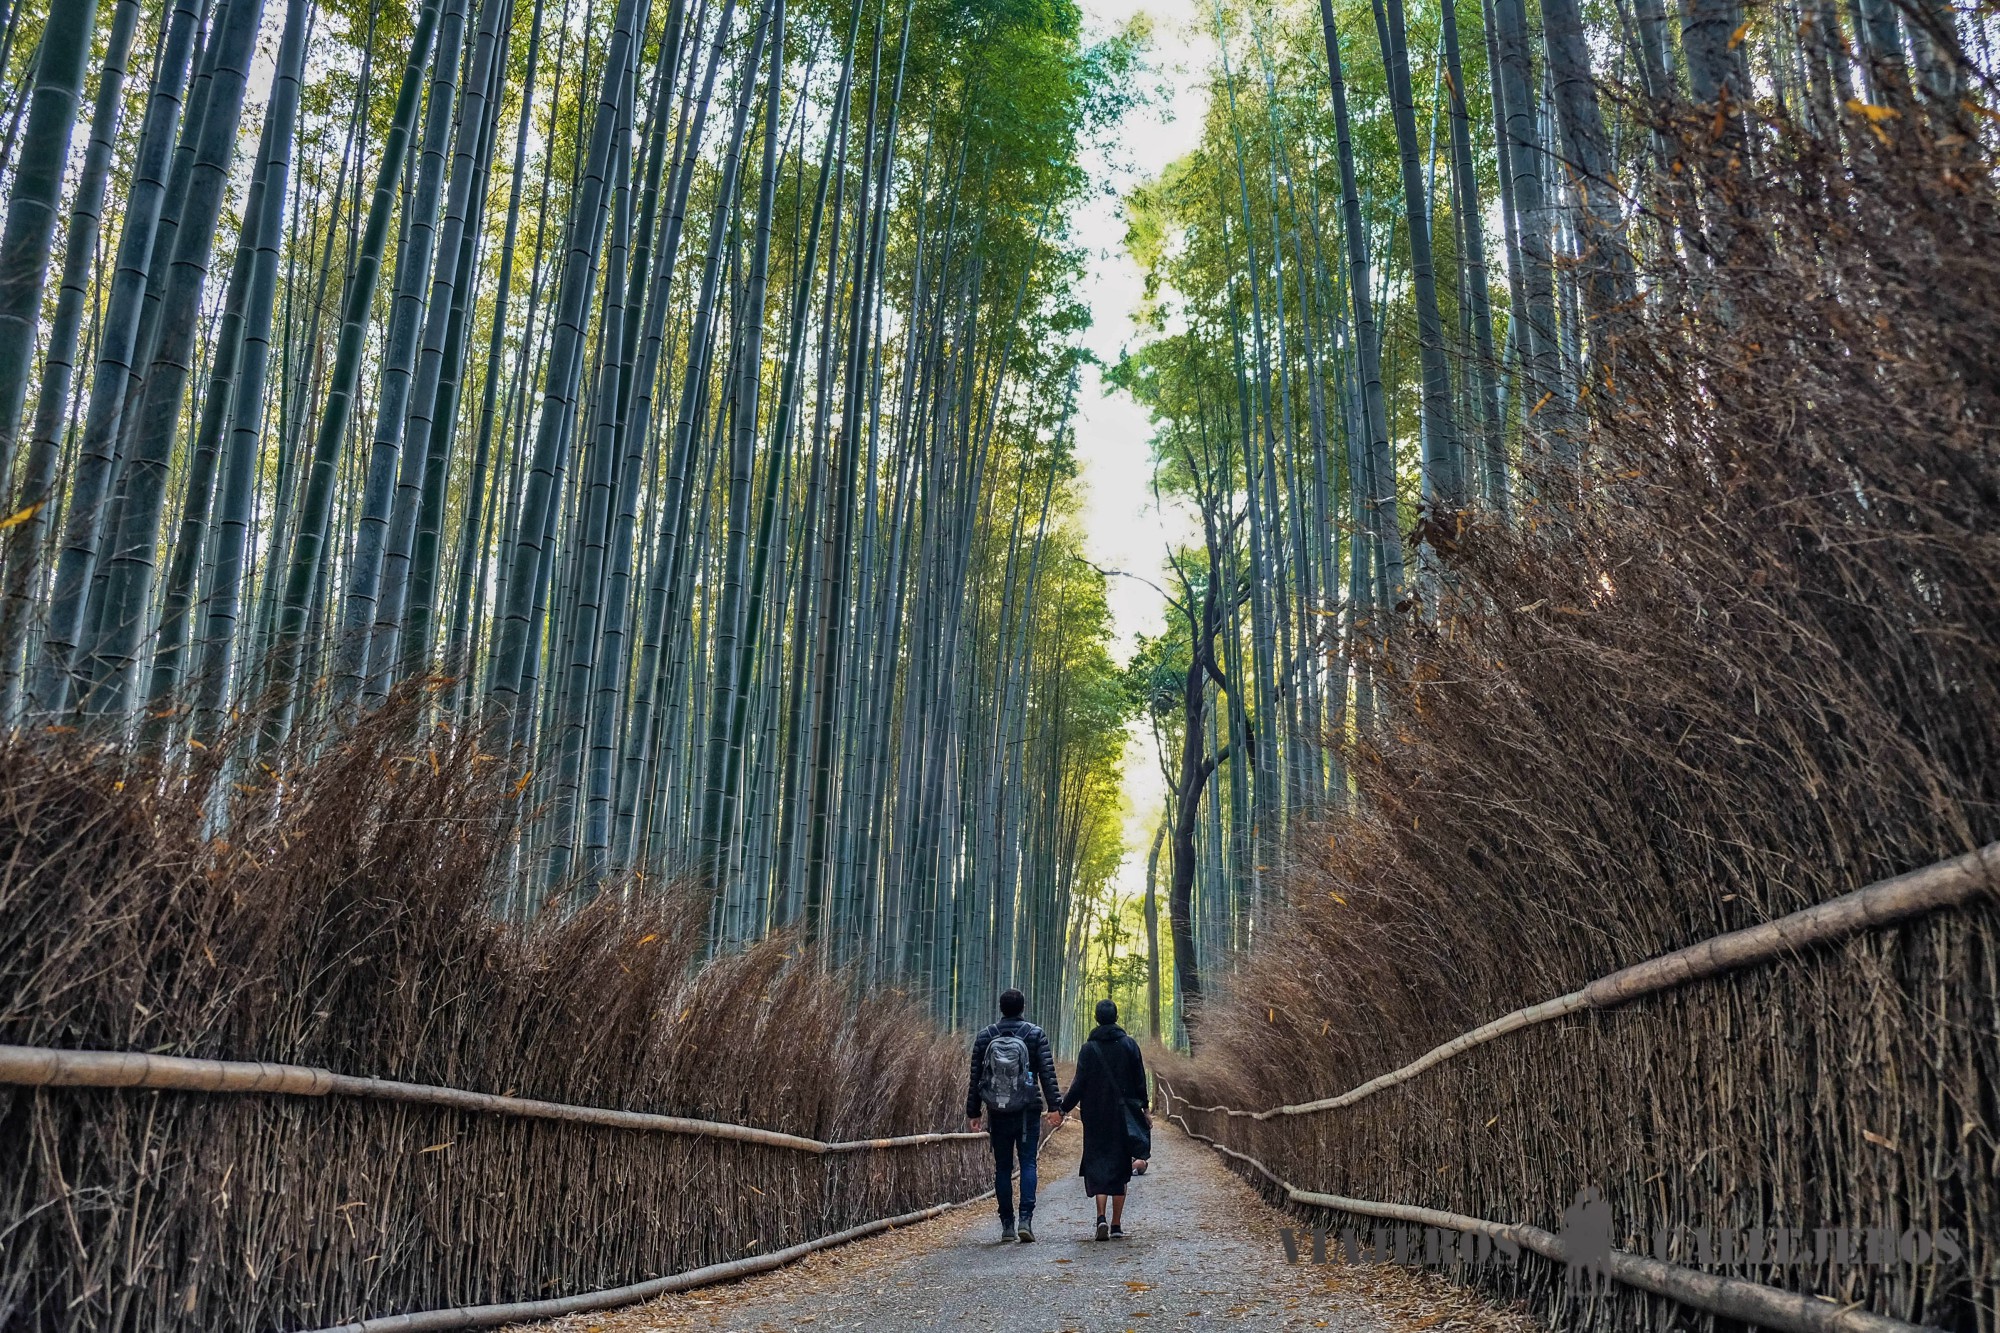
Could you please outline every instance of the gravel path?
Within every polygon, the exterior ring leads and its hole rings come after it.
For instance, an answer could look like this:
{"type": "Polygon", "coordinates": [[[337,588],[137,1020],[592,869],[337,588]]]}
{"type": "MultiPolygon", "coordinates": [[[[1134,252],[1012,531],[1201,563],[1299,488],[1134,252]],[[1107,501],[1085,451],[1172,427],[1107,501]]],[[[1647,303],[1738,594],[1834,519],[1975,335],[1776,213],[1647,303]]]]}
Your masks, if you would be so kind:
{"type": "Polygon", "coordinates": [[[848,1329],[921,1330],[939,1328],[1027,1333],[1207,1330],[1252,1326],[1276,1329],[1331,1329],[1343,1333],[1401,1333],[1405,1330],[1524,1333],[1534,1327],[1433,1276],[1392,1268],[1289,1265],[1278,1233],[1286,1221],[1204,1146],[1163,1125],[1155,1133],[1155,1157],[1147,1175],[1134,1180],[1128,1202],[1128,1239],[1099,1243],[1093,1239],[1095,1209],[1075,1173],[1081,1132],[1066,1126],[1042,1154],[1035,1244],[1002,1243],[992,1202],[971,1205],[919,1225],[817,1253],[798,1264],[737,1283],[676,1295],[629,1310],[573,1317],[534,1327],[541,1333],[664,1333],[669,1330],[722,1330],[731,1333],[848,1329]]]}

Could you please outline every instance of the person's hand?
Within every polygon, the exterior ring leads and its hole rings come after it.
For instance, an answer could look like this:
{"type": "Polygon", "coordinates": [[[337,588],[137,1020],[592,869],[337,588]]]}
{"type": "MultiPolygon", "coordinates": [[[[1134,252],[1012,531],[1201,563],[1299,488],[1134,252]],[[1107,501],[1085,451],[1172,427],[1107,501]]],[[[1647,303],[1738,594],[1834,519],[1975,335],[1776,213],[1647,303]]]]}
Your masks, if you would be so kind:
{"type": "Polygon", "coordinates": [[[1052,1131],[1059,1128],[1064,1118],[1063,1114],[1058,1111],[1048,1111],[1044,1117],[1046,1127],[1052,1131]]]}
{"type": "Polygon", "coordinates": [[[980,1132],[983,1128],[983,1118],[977,1116],[968,1118],[968,1127],[970,1132],[980,1132]]]}

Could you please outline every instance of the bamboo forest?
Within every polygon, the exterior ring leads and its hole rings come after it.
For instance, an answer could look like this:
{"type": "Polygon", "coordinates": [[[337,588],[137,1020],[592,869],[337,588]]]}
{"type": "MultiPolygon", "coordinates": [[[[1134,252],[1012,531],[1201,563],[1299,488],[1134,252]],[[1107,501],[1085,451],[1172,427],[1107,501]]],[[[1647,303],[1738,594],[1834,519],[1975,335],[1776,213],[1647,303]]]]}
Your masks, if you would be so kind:
{"type": "Polygon", "coordinates": [[[2000,1279],[2000,4],[1978,0],[0,0],[0,1330],[448,1328],[602,1317],[602,1327],[1277,1327],[1997,1333],[2000,1279]],[[1049,1259],[991,1243],[1034,1240],[1037,1156],[1049,1259]]]}
{"type": "MultiPolygon", "coordinates": [[[[40,40],[74,45],[66,88],[38,64],[34,98],[78,100],[85,66],[97,72],[85,165],[69,207],[57,310],[38,368],[8,566],[7,708],[169,752],[227,744],[239,766],[419,689],[412,728],[475,727],[517,774],[527,818],[503,912],[529,913],[572,878],[699,874],[713,881],[719,947],[806,922],[836,960],[927,979],[953,1014],[955,961],[1029,970],[1055,989],[1068,899],[1104,850],[1119,714],[1097,597],[1076,561],[1069,410],[1077,357],[1060,212],[1080,188],[1077,140],[1115,110],[1120,45],[1085,47],[1061,10],[822,12],[720,2],[518,8],[501,2],[263,7],[230,3],[61,9],[40,40]],[[1005,859],[1020,896],[976,901],[967,867],[1005,859]]],[[[37,104],[14,166],[45,150],[60,171],[68,132],[37,104]]]]}

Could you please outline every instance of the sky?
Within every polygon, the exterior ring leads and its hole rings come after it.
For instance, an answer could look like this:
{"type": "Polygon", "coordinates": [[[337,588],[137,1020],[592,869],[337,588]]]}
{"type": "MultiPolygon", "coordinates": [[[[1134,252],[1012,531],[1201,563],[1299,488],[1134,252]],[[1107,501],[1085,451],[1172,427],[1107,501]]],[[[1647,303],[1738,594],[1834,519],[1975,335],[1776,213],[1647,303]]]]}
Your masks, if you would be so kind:
{"type": "MultiPolygon", "coordinates": [[[[1207,57],[1206,40],[1197,27],[1199,0],[1080,0],[1088,28],[1097,35],[1120,29],[1142,10],[1152,19],[1152,41],[1142,85],[1160,94],[1132,110],[1112,143],[1093,151],[1087,166],[1104,187],[1086,203],[1075,218],[1075,235],[1089,253],[1085,295],[1094,316],[1087,344],[1105,364],[1114,364],[1134,335],[1133,315],[1143,296],[1142,272],[1122,248],[1125,229],[1119,197],[1134,184],[1150,178],[1195,146],[1207,98],[1196,77],[1207,57]]],[[[1190,533],[1185,515],[1155,508],[1151,488],[1150,422],[1144,409],[1087,367],[1079,405],[1077,448],[1085,494],[1083,517],[1087,553],[1098,566],[1139,577],[1111,577],[1107,589],[1113,620],[1113,655],[1127,660],[1140,633],[1156,633],[1165,625],[1166,604],[1150,583],[1164,583],[1162,567],[1167,550],[1190,533]]],[[[1164,787],[1145,723],[1132,723],[1125,756],[1126,856],[1113,882],[1120,898],[1143,894],[1146,857],[1164,800],[1164,787]]]]}

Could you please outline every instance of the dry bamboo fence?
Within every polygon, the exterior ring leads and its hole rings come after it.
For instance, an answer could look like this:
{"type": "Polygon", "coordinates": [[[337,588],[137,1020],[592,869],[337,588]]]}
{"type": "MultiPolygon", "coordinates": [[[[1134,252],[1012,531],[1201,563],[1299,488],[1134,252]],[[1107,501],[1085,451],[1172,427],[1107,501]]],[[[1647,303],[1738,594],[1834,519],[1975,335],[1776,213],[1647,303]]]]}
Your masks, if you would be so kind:
{"type": "MultiPolygon", "coordinates": [[[[1604,1272],[1617,1282],[1665,1297],[1696,1310],[1737,1319],[1785,1333],[1926,1333],[1920,1326],[1797,1293],[1615,1250],[1611,1251],[1604,1272]]],[[[1171,1110],[1172,1086],[1165,1078],[1158,1080],[1166,1094],[1164,1113],[1192,1137],[1255,1172],[1294,1205],[1507,1241],[1553,1262],[1567,1265],[1580,1262],[1560,1235],[1532,1225],[1498,1222],[1437,1209],[1346,1197],[1304,1190],[1281,1178],[1262,1162],[1195,1130],[1182,1114],[1171,1110]]]]}
{"type": "MultiPolygon", "coordinates": [[[[735,1280],[786,1266],[813,1253],[898,1228],[909,1226],[994,1197],[993,1189],[976,1196],[858,1225],[837,1233],[801,1243],[770,1254],[729,1261],[641,1283],[557,1299],[463,1307],[365,1319],[315,1333],[432,1333],[548,1319],[633,1305],[661,1296],[735,1280]]],[[[1043,1137],[1038,1150],[1045,1149],[1052,1138],[1043,1137]]],[[[981,1135],[945,1137],[986,1137],[981,1135]]]]}
{"type": "MultiPolygon", "coordinates": [[[[58,1051],[44,1047],[0,1047],[0,1082],[17,1087],[80,1087],[371,1099],[527,1119],[746,1143],[820,1156],[987,1141],[985,1133],[931,1133],[829,1142],[746,1125],[570,1105],[382,1079],[362,1079],[306,1065],[276,1065],[262,1061],[206,1061],[126,1051],[58,1051]]],[[[474,1329],[618,1307],[783,1267],[817,1251],[929,1219],[993,1196],[989,1188],[984,1194],[871,1221],[765,1255],[753,1255],[619,1287],[555,1299],[472,1305],[361,1319],[321,1333],[417,1333],[423,1329],[474,1329]]]]}
{"type": "Polygon", "coordinates": [[[814,1252],[933,1218],[959,1207],[991,1197],[992,1191],[960,1203],[944,1204],[868,1223],[767,1255],[730,1261],[683,1273],[605,1291],[558,1299],[475,1306],[371,1318],[323,1330],[316,1333],[429,1333],[550,1319],[632,1305],[669,1294],[746,1277],[793,1263],[814,1252]]]}
{"type": "MultiPolygon", "coordinates": [[[[1348,1181],[1384,1181],[1385,1177],[1421,1187],[1430,1176],[1510,1157],[1513,1178],[1549,1176],[1542,1155],[1553,1140],[1566,1149],[1547,1158],[1547,1167],[1575,1161],[1578,1132],[1602,1134],[1601,1126],[1634,1119],[1615,1105],[1591,1105],[1591,1124],[1566,1126],[1535,1121],[1549,1101],[1521,1071],[1548,1066],[1557,1054],[1564,1072],[1605,1071],[1619,1035],[1598,1024],[1559,1030],[1539,1050],[1477,1060],[1501,1039],[1558,1021],[1706,989],[1706,1001],[1728,1000],[1728,984],[1746,970],[1773,965],[1796,975],[1823,998],[1845,960],[1832,954],[1841,945],[1940,913],[1916,929],[1944,938],[1979,936],[1961,916],[1955,933],[1950,909],[1988,910],[2000,891],[2000,843],[1890,879],[1758,926],[1733,931],[1616,971],[1563,996],[1519,1009],[1434,1047],[1424,1055],[1341,1094],[1252,1112],[1224,1105],[1197,1105],[1162,1076],[1168,1114],[1194,1137],[1256,1174],[1287,1202],[1308,1209],[1506,1239],[1551,1262],[1541,1271],[1512,1279],[1521,1287],[1549,1287],[1559,1266],[1572,1262],[1559,1235],[1523,1222],[1496,1222],[1473,1213],[1299,1187],[1255,1153],[1280,1161],[1284,1171],[1332,1166],[1348,1181]],[[1370,1111],[1365,1120],[1342,1116],[1306,1136],[1286,1129],[1332,1112],[1370,1111]],[[1504,1120],[1533,1131],[1532,1138],[1508,1147],[1496,1130],[1504,1120]],[[1251,1142],[1236,1146],[1224,1140],[1232,1125],[1243,1126],[1251,1142]],[[1188,1116],[1215,1117],[1214,1135],[1201,1132],[1188,1116]],[[1455,1123],[1455,1141],[1439,1141],[1435,1127],[1455,1123]],[[1362,1109],[1360,1104],[1392,1091],[1405,1094],[1362,1109]],[[1462,1076],[1439,1085],[1439,1076],[1465,1064],[1462,1076]],[[1594,1050],[1577,1051],[1575,1038],[1588,1038],[1594,1050]],[[1454,1163],[1455,1149],[1473,1159],[1454,1163]]],[[[1617,1249],[1611,1256],[1608,1277],[1635,1292],[1649,1294],[1713,1317],[1796,1333],[1906,1333],[1923,1326],[1864,1308],[1868,1296],[1907,1309],[1922,1305],[1923,1263],[1905,1263],[1871,1293],[1850,1272],[1837,1295],[1788,1290],[1753,1278],[1670,1263],[1617,1249]]],[[[1889,1214],[1897,1231],[1956,1221],[1969,1227],[1967,1264],[1975,1274],[1991,1260],[1995,1197],[1990,1176],[1968,1208],[1943,1208],[1934,1203],[1928,1216],[1889,1214]]],[[[1732,1181],[1713,1181],[1711,1207],[1681,1210],[1675,1221],[1713,1224],[1725,1215],[1732,1181]]],[[[1658,1105],[1663,1089],[1628,1086],[1612,1090],[1658,1105]]],[[[1609,1328],[1640,1323],[1630,1305],[1610,1315],[1609,1328]]],[[[1896,1143],[1869,1129],[1862,1132],[1864,1143],[1897,1152],[1896,1143]]],[[[1474,1189],[1488,1199],[1518,1197],[1522,1191],[1492,1186],[1474,1189]]],[[[1541,1190],[1551,1215],[1563,1202],[1561,1188],[1541,1190]]],[[[1773,1091],[1794,1091],[1797,1077],[1770,1080],[1773,1091]]],[[[1626,1200],[1628,1220],[1646,1212],[1644,1201],[1626,1200]]],[[[1643,1031],[1672,1045],[1671,1033],[1649,1023],[1643,1031]]],[[[1700,1181],[1680,1182],[1678,1194],[1698,1193],[1700,1181]]],[[[1627,1230],[1625,1239],[1644,1243],[1646,1229],[1627,1230]]],[[[1662,1162],[1649,1187],[1676,1169],[1662,1162]]],[[[1181,1078],[1199,1080],[1198,1065],[1181,1078]]]]}
{"type": "MultiPolygon", "coordinates": [[[[830,1142],[737,1124],[554,1103],[388,1080],[340,1075],[321,1068],[269,1063],[178,1058],[131,1052],[103,1052],[0,1046],[0,1084],[29,1087],[104,1088],[322,1097],[336,1096],[435,1106],[465,1112],[724,1140],[821,1156],[986,1141],[981,1132],[932,1133],[830,1142]]],[[[320,1333],[396,1333],[488,1327],[618,1307],[782,1267],[813,1252],[928,1219],[992,1195],[982,1194],[863,1223],[771,1253],[720,1262],[682,1273],[568,1297],[468,1306],[365,1318],[320,1333]]]]}
{"type": "MultiPolygon", "coordinates": [[[[745,1126],[333,1076],[311,1068],[210,1061],[133,1060],[113,1054],[6,1050],[0,1052],[6,1081],[42,1084],[16,1094],[7,1118],[28,1125],[23,1148],[94,1185],[82,1200],[56,1186],[55,1212],[74,1204],[99,1221],[79,1247],[35,1265],[42,1284],[121,1299],[80,1327],[311,1328],[403,1309],[428,1312],[416,1323],[370,1323],[369,1327],[472,1327],[635,1300],[779,1262],[972,1196],[989,1177],[980,1135],[925,1133],[829,1142],[745,1126]],[[128,1279],[109,1267],[120,1222],[163,1241],[128,1279]]],[[[72,1325],[17,1305],[7,1328],[72,1325]]],[[[23,1198],[9,1212],[31,1219],[37,1210],[23,1198]]],[[[8,1182],[14,1194],[38,1173],[8,1182]]]]}
{"type": "Polygon", "coordinates": [[[355,735],[287,774],[285,802],[244,794],[227,843],[202,834],[209,790],[107,751],[0,737],[0,1034],[11,1083],[0,1085],[0,1330],[29,1330],[310,1330],[401,1312],[448,1312],[586,1296],[756,1261],[970,1196],[990,1186],[990,1158],[979,1143],[944,1132],[961,1114],[964,1051],[906,999],[825,972],[790,938],[701,965],[705,904],[656,885],[517,927],[493,921],[488,907],[508,860],[472,748],[415,766],[399,759],[405,740],[388,727],[355,735]]]}

